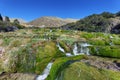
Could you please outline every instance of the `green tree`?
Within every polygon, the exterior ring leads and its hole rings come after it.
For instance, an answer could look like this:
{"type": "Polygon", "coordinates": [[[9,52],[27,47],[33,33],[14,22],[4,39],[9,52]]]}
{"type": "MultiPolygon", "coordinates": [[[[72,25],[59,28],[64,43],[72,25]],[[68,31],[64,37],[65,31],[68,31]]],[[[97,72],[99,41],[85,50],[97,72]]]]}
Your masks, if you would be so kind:
{"type": "Polygon", "coordinates": [[[15,24],[19,24],[21,23],[17,20],[19,19],[15,19],[13,23],[15,24]]]}
{"type": "Polygon", "coordinates": [[[104,12],[100,14],[105,18],[114,18],[116,16],[112,13],[108,12],[104,12]]]}

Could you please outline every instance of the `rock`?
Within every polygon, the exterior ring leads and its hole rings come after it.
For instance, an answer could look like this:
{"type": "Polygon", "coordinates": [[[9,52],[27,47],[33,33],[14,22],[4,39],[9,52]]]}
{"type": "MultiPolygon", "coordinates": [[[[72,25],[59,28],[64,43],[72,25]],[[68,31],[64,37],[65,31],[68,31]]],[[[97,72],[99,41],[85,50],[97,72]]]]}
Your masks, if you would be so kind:
{"type": "Polygon", "coordinates": [[[115,26],[111,29],[111,33],[119,34],[120,32],[120,24],[119,24],[115,26]]]}
{"type": "Polygon", "coordinates": [[[120,62],[117,62],[116,60],[112,62],[115,63],[116,66],[120,68],[120,62]]]}
{"type": "Polygon", "coordinates": [[[19,29],[15,26],[2,27],[0,25],[0,32],[8,32],[17,30],[19,29]]]}
{"type": "Polygon", "coordinates": [[[35,80],[35,77],[38,76],[34,74],[30,74],[18,73],[13,73],[9,74],[3,73],[5,74],[0,75],[0,80],[35,80]]]}
{"type": "Polygon", "coordinates": [[[9,26],[11,27],[6,27],[5,32],[8,32],[17,30],[19,29],[15,26],[9,26]]]}
{"type": "Polygon", "coordinates": [[[100,60],[94,60],[88,59],[90,60],[82,60],[80,61],[90,65],[98,68],[99,69],[107,69],[116,71],[120,71],[120,67],[116,66],[116,64],[111,62],[100,60]]]}

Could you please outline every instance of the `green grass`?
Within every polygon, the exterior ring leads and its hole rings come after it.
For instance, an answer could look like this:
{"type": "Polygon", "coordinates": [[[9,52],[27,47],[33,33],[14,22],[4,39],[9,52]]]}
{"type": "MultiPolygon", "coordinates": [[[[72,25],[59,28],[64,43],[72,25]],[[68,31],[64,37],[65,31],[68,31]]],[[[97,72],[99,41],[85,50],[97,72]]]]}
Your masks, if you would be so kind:
{"type": "Polygon", "coordinates": [[[87,65],[81,62],[76,62],[72,64],[64,70],[62,71],[61,76],[56,80],[120,80],[120,72],[112,71],[108,70],[104,70],[100,69],[102,70],[96,68],[89,65],[87,65]]]}
{"type": "Polygon", "coordinates": [[[119,51],[120,53],[120,48],[119,47],[107,46],[95,46],[91,47],[91,51],[90,49],[91,52],[89,52],[93,55],[101,56],[106,57],[119,58],[120,58],[120,54],[119,51]]]}

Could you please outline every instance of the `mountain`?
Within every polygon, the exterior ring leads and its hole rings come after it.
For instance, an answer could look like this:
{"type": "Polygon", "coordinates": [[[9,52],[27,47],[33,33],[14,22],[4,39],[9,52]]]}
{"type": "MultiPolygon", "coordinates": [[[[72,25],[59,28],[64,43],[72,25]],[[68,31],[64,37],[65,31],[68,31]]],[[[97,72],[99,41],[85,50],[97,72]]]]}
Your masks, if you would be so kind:
{"type": "Polygon", "coordinates": [[[42,17],[34,20],[26,24],[31,25],[38,27],[59,27],[68,23],[75,22],[78,20],[76,19],[69,19],[71,18],[64,19],[57,17],[50,17],[44,16],[46,17],[42,17]]]}
{"type": "Polygon", "coordinates": [[[109,12],[104,12],[100,14],[95,14],[91,15],[79,20],[78,21],[73,23],[69,23],[65,25],[61,26],[61,28],[67,30],[72,30],[70,29],[74,30],[77,30],[91,32],[100,32],[115,33],[120,33],[120,15],[117,14],[119,13],[114,14],[109,12]]]}

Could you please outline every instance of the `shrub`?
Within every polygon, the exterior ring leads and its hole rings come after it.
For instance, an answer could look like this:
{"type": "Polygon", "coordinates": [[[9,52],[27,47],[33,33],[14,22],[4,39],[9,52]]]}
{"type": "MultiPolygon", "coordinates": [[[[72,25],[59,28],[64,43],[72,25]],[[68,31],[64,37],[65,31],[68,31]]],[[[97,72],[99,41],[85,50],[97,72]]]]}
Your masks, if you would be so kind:
{"type": "Polygon", "coordinates": [[[115,15],[109,12],[105,12],[101,13],[102,16],[106,18],[114,18],[115,16],[115,15]]]}

